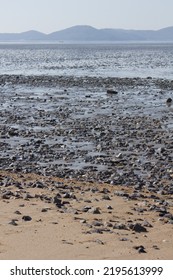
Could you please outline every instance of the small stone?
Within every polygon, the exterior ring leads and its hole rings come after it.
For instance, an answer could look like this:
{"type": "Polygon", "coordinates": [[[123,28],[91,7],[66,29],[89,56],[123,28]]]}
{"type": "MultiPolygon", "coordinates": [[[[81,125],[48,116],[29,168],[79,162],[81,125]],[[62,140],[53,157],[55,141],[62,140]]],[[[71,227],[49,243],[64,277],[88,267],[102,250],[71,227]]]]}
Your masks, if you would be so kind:
{"type": "Polygon", "coordinates": [[[142,224],[142,226],[147,227],[153,227],[146,219],[142,224]]]}
{"type": "Polygon", "coordinates": [[[92,207],[88,206],[84,206],[81,211],[84,212],[89,212],[87,211],[91,210],[92,207]]]}
{"type": "Polygon", "coordinates": [[[22,217],[22,220],[27,221],[31,221],[33,219],[29,216],[26,215],[22,217]]]}
{"type": "Polygon", "coordinates": [[[79,221],[81,222],[79,223],[85,224],[87,222],[85,221],[87,220],[83,219],[79,221]]]}
{"type": "Polygon", "coordinates": [[[17,210],[14,212],[14,213],[18,215],[21,215],[21,212],[17,210]]]}
{"type": "Polygon", "coordinates": [[[63,204],[61,198],[60,200],[58,196],[55,196],[53,199],[53,203],[56,204],[57,207],[60,208],[61,208],[63,204]]]}
{"type": "Polygon", "coordinates": [[[100,209],[99,207],[95,207],[91,208],[88,212],[94,214],[101,214],[100,209]]]}
{"type": "Polygon", "coordinates": [[[138,253],[146,253],[145,249],[142,245],[138,250],[138,253]]]}
{"type": "Polygon", "coordinates": [[[44,208],[40,211],[43,212],[47,212],[48,210],[48,208],[44,208]]]}
{"type": "Polygon", "coordinates": [[[138,246],[134,246],[133,248],[139,251],[137,252],[139,253],[146,253],[145,249],[146,248],[142,245],[138,246]]]}
{"type": "Polygon", "coordinates": [[[166,104],[169,108],[172,104],[172,98],[168,98],[166,101],[166,104]]]}
{"type": "Polygon", "coordinates": [[[113,228],[114,229],[124,230],[128,230],[127,226],[126,225],[121,223],[118,223],[114,225],[113,228]]]}
{"type": "Polygon", "coordinates": [[[107,94],[118,94],[118,92],[116,90],[112,89],[108,89],[107,92],[107,94]]]}
{"type": "Polygon", "coordinates": [[[19,225],[15,222],[19,220],[15,219],[12,219],[9,223],[9,224],[14,226],[18,226],[19,225]]]}
{"type": "Polygon", "coordinates": [[[105,200],[111,200],[111,198],[107,195],[103,195],[102,199],[105,200]]]}
{"type": "Polygon", "coordinates": [[[121,238],[118,240],[123,241],[128,241],[130,239],[126,238],[121,238]]]}
{"type": "Polygon", "coordinates": [[[139,223],[134,223],[136,224],[131,224],[130,223],[129,228],[136,232],[147,232],[146,228],[139,223]]]}
{"type": "Polygon", "coordinates": [[[103,223],[99,221],[93,221],[92,225],[95,226],[99,226],[97,227],[103,226],[103,223]]]}
{"type": "Polygon", "coordinates": [[[109,210],[113,210],[113,207],[111,205],[107,205],[107,209],[109,210]]]}
{"type": "Polygon", "coordinates": [[[104,242],[102,240],[98,239],[96,239],[95,242],[101,245],[104,245],[104,242]]]}

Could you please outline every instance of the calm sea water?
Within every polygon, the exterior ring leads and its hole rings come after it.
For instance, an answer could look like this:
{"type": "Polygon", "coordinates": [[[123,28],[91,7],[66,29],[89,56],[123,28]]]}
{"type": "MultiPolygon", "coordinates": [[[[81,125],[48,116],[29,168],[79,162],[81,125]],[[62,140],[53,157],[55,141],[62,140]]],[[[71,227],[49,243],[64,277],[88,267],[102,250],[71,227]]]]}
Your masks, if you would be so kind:
{"type": "Polygon", "coordinates": [[[173,43],[157,43],[119,44],[121,43],[113,44],[6,44],[0,43],[0,74],[13,74],[36,75],[58,75],[91,76],[114,77],[146,77],[151,76],[153,77],[173,79],[173,43]]]}

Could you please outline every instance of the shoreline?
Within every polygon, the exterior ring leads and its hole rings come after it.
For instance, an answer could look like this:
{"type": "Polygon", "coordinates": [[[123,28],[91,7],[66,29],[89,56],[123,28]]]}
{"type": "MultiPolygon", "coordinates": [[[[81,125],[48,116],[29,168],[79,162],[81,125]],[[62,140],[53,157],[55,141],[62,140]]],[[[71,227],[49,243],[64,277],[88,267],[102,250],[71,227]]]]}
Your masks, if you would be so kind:
{"type": "Polygon", "coordinates": [[[172,107],[166,106],[166,99],[172,97],[173,80],[156,79],[126,78],[53,77],[10,75],[0,75],[0,101],[1,105],[0,114],[1,119],[0,132],[0,194],[1,218],[0,259],[98,259],[140,259],[173,259],[173,239],[171,232],[173,225],[173,186],[172,182],[173,174],[172,107]],[[114,90],[114,94],[107,94],[108,89],[114,90]]]}

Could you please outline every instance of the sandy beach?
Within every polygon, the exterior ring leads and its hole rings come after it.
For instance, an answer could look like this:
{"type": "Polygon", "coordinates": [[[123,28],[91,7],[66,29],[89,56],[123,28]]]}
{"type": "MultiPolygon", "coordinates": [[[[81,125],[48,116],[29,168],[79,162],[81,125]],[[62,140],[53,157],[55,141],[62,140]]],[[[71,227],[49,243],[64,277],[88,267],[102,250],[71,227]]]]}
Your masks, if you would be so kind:
{"type": "Polygon", "coordinates": [[[144,259],[173,259],[173,238],[172,234],[173,224],[173,209],[172,196],[165,195],[164,200],[167,204],[166,208],[162,195],[157,195],[146,190],[139,193],[135,192],[133,188],[104,184],[79,182],[72,180],[65,180],[53,177],[45,177],[32,174],[15,174],[0,171],[0,178],[1,185],[0,192],[1,223],[0,224],[0,259],[51,259],[64,260],[69,259],[73,260],[84,259],[115,259],[119,260],[144,259]]]}

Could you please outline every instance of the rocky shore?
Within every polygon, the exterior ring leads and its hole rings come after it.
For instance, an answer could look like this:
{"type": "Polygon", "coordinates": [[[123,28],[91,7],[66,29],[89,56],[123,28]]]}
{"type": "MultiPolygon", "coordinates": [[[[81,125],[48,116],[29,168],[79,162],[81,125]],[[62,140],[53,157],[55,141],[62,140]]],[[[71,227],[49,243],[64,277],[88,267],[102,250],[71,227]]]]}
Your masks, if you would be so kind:
{"type": "Polygon", "coordinates": [[[1,150],[0,161],[1,169],[14,172],[35,173],[42,175],[51,175],[66,178],[74,178],[87,181],[98,181],[112,184],[133,185],[140,188],[143,186],[160,190],[164,190],[163,182],[167,181],[169,190],[172,180],[172,163],[173,149],[172,130],[173,126],[172,117],[172,108],[166,107],[166,99],[172,95],[171,90],[173,86],[173,81],[155,80],[150,78],[146,79],[94,78],[67,77],[11,76],[0,76],[0,101],[1,105],[0,114],[1,121],[0,126],[0,146],[1,150]],[[116,94],[107,94],[107,90],[111,88],[116,89],[116,94]]]}
{"type": "MultiPolygon", "coordinates": [[[[88,234],[93,236],[91,240],[96,242],[99,250],[101,245],[107,244],[105,259],[109,257],[108,253],[111,247],[110,234],[116,235],[118,253],[110,254],[110,258],[171,258],[171,252],[166,253],[167,245],[170,246],[172,237],[164,238],[172,230],[173,218],[172,200],[173,190],[173,141],[172,137],[173,123],[172,118],[173,112],[172,107],[166,105],[166,100],[172,97],[173,81],[169,80],[146,78],[101,78],[87,77],[33,76],[1,75],[0,80],[0,165],[1,171],[0,175],[1,205],[4,212],[4,217],[1,225],[5,234],[11,231],[9,226],[15,226],[16,236],[25,239],[28,228],[24,222],[36,225],[40,223],[45,225],[49,224],[49,230],[58,223],[64,235],[63,228],[75,223],[73,235],[69,240],[62,239],[59,245],[62,250],[67,243],[78,244],[80,249],[79,258],[94,258],[94,246],[85,246],[85,250],[80,244],[86,244],[85,238],[81,241],[77,240],[77,232],[83,236],[88,234]],[[157,235],[164,224],[162,241],[157,235]],[[49,217],[44,219],[46,213],[51,213],[49,217]],[[55,211],[60,222],[55,219],[55,211]],[[24,211],[19,210],[24,204],[24,211]],[[16,234],[21,229],[21,236],[16,234]],[[96,236],[103,235],[103,240],[96,236]],[[149,255],[141,254],[149,251],[149,255]],[[89,254],[86,247],[90,247],[89,254]],[[135,238],[141,241],[136,243],[135,238]],[[49,218],[52,224],[48,222],[49,218]]],[[[3,241],[0,240],[0,257],[4,258],[9,256],[3,248],[3,241]]],[[[57,256],[55,252],[46,257],[52,258],[65,257],[61,252],[57,256]]],[[[32,259],[35,253],[36,258],[41,258],[35,252],[26,256],[32,259]]],[[[25,258],[20,250],[18,256],[25,258]]],[[[40,235],[42,226],[37,229],[40,235]]],[[[66,253],[70,255],[68,245],[66,253]]],[[[102,250],[101,258],[105,258],[102,250]]],[[[75,254],[71,258],[77,258],[75,254]]]]}

